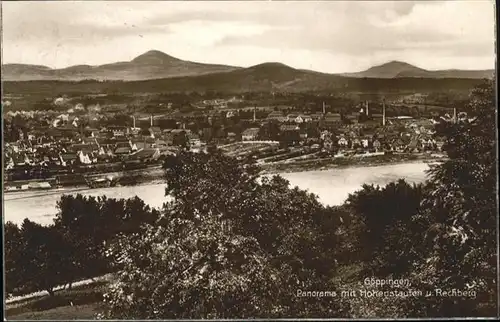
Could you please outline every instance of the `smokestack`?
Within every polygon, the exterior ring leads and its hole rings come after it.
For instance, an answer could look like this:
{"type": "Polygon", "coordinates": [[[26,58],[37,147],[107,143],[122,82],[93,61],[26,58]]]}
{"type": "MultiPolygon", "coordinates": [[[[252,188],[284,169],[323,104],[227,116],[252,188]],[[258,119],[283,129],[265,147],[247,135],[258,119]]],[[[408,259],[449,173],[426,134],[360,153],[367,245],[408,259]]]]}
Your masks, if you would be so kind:
{"type": "Polygon", "coordinates": [[[253,115],[253,120],[255,123],[256,119],[256,106],[254,106],[253,115]]]}
{"type": "Polygon", "coordinates": [[[457,123],[457,119],[456,108],[454,108],[453,111],[453,122],[456,123],[457,123]]]}
{"type": "Polygon", "coordinates": [[[386,116],[385,101],[385,97],[383,100],[383,126],[387,125],[386,124],[386,116]]]}
{"type": "Polygon", "coordinates": [[[133,120],[133,127],[135,130],[136,126],[136,121],[135,116],[132,116],[133,120]]]}
{"type": "Polygon", "coordinates": [[[323,108],[323,114],[326,114],[326,110],[325,103],[324,101],[322,106],[323,108]]]}
{"type": "Polygon", "coordinates": [[[369,110],[368,112],[369,108],[369,105],[367,100],[365,103],[365,108],[366,106],[365,111],[367,116],[369,116],[369,110]]]}
{"type": "Polygon", "coordinates": [[[150,126],[153,127],[153,115],[151,115],[150,120],[150,126]]]}

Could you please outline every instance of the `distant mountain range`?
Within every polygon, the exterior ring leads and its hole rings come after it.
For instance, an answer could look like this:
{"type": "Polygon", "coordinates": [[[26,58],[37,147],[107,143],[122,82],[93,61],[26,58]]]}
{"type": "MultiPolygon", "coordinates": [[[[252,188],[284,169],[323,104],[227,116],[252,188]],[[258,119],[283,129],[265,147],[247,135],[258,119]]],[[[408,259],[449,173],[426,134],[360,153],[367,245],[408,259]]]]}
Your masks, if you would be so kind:
{"type": "Polygon", "coordinates": [[[153,50],[145,53],[128,62],[120,62],[96,66],[80,65],[59,69],[53,69],[45,66],[22,64],[6,64],[2,66],[2,80],[7,81],[23,81],[46,80],[77,81],[92,79],[97,80],[109,80],[136,81],[197,76],[205,76],[213,74],[245,84],[258,82],[260,86],[264,83],[273,87],[288,87],[294,83],[309,82],[316,80],[323,82],[328,79],[332,81],[345,77],[352,78],[453,78],[476,79],[489,78],[493,76],[494,70],[450,70],[430,71],[402,62],[394,61],[378,66],[372,67],[365,71],[355,73],[335,74],[326,74],[308,70],[298,70],[280,63],[266,63],[246,68],[225,65],[205,64],[182,60],[166,54],[160,51],[153,50]],[[222,76],[222,72],[229,75],[222,76]]]}
{"type": "Polygon", "coordinates": [[[2,66],[3,79],[9,81],[50,80],[54,80],[77,81],[89,79],[102,80],[118,80],[129,81],[153,79],[167,78],[185,76],[196,76],[211,73],[225,72],[238,69],[238,67],[210,64],[205,64],[186,61],[170,56],[160,51],[152,50],[141,55],[128,62],[120,62],[96,66],[84,65],[78,65],[60,69],[53,69],[45,66],[22,64],[6,64],[2,66]]]}
{"type": "Polygon", "coordinates": [[[369,68],[368,70],[356,73],[347,73],[342,75],[352,77],[381,78],[399,78],[408,77],[431,78],[462,78],[477,79],[490,78],[494,75],[494,70],[460,70],[456,69],[444,70],[426,70],[404,62],[396,61],[392,61],[387,63],[369,68]]]}

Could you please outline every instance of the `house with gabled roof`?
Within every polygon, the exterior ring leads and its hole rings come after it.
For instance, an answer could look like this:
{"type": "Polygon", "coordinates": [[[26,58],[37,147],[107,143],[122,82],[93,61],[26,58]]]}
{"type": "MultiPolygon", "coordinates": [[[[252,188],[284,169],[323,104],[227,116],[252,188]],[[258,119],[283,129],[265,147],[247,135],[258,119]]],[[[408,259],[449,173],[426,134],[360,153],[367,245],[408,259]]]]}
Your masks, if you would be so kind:
{"type": "Polygon", "coordinates": [[[122,147],[118,147],[112,152],[116,155],[126,155],[130,154],[131,150],[131,148],[127,146],[128,147],[123,146],[122,147]]]}
{"type": "Polygon", "coordinates": [[[85,154],[89,154],[93,152],[98,152],[99,150],[99,145],[96,143],[82,143],[80,144],[74,144],[71,146],[71,150],[76,153],[82,152],[85,154]]]}
{"type": "Polygon", "coordinates": [[[142,149],[138,151],[131,154],[129,158],[130,159],[140,160],[145,162],[157,160],[160,156],[160,150],[157,148],[149,148],[145,149],[142,149]]]}
{"type": "Polygon", "coordinates": [[[316,112],[309,115],[311,117],[312,121],[318,121],[323,118],[324,114],[320,112],[316,112]]]}
{"type": "Polygon", "coordinates": [[[311,116],[309,115],[299,115],[300,119],[301,117],[304,123],[305,122],[307,123],[312,121],[313,120],[311,116]]]}
{"type": "Polygon", "coordinates": [[[282,112],[280,111],[272,111],[271,113],[267,115],[266,119],[269,120],[280,120],[284,116],[282,112]]]}
{"type": "Polygon", "coordinates": [[[299,131],[300,129],[301,128],[297,125],[291,124],[284,124],[280,126],[280,130],[283,132],[288,131],[299,131]]]}
{"type": "Polygon", "coordinates": [[[342,119],[340,114],[338,113],[334,113],[328,112],[330,113],[325,114],[321,120],[321,125],[324,127],[329,128],[333,128],[337,127],[342,123],[342,119]]]}
{"type": "Polygon", "coordinates": [[[346,137],[342,136],[338,139],[338,142],[337,142],[340,147],[345,147],[343,148],[347,147],[349,143],[346,137]]]}
{"type": "Polygon", "coordinates": [[[356,137],[351,140],[351,148],[354,149],[362,146],[361,141],[359,138],[356,137]]]}
{"type": "Polygon", "coordinates": [[[260,131],[260,128],[248,128],[242,132],[242,140],[245,141],[252,141],[257,139],[260,131]]]}
{"type": "Polygon", "coordinates": [[[78,157],[77,157],[76,153],[61,153],[59,156],[61,163],[63,166],[67,166],[71,165],[75,163],[78,157]]]}

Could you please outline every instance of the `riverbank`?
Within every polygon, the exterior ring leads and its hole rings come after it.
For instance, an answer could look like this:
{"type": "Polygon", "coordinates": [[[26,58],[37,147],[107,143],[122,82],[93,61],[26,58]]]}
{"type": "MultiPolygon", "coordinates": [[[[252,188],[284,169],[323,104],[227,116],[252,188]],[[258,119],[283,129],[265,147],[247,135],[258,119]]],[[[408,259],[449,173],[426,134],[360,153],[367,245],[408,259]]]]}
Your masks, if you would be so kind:
{"type": "MultiPolygon", "coordinates": [[[[92,189],[88,184],[80,182],[75,182],[67,181],[61,186],[58,185],[56,176],[44,179],[39,179],[16,181],[8,181],[4,182],[4,192],[9,195],[16,194],[44,194],[63,189],[77,189],[81,190],[92,189]],[[39,184],[42,183],[48,183],[50,187],[41,189],[30,189],[31,184],[39,184]]],[[[99,173],[82,174],[82,177],[85,177],[89,180],[93,180],[103,178],[112,178],[117,185],[122,186],[126,186],[135,185],[143,183],[153,183],[163,176],[163,172],[161,164],[156,166],[152,166],[142,169],[126,170],[113,172],[99,173]]]]}
{"type": "MultiPolygon", "coordinates": [[[[397,164],[338,168],[332,168],[327,170],[315,169],[309,166],[307,171],[281,172],[280,175],[289,182],[292,187],[296,186],[315,194],[319,197],[319,201],[326,205],[333,206],[342,204],[348,196],[348,194],[356,191],[364,184],[372,184],[382,186],[400,179],[404,179],[412,183],[423,183],[426,179],[426,172],[429,167],[427,163],[419,161],[414,161],[397,164]]],[[[80,194],[91,197],[105,196],[116,199],[126,199],[138,197],[151,207],[162,209],[163,203],[171,200],[165,194],[165,181],[162,175],[142,181],[133,185],[91,189],[87,188],[79,189],[65,188],[42,192],[21,192],[4,194],[4,219],[20,225],[26,217],[33,221],[43,225],[52,224],[54,216],[58,213],[57,204],[62,195],[69,195],[80,194]]],[[[270,176],[264,170],[261,176],[270,176]]]]}
{"type": "Polygon", "coordinates": [[[403,164],[416,163],[433,163],[446,160],[445,155],[436,155],[432,156],[423,154],[418,155],[416,154],[393,154],[391,155],[361,156],[333,158],[323,158],[304,160],[299,160],[292,162],[283,162],[271,164],[264,164],[260,165],[264,174],[274,174],[298,172],[325,170],[363,167],[382,166],[403,164]]]}
{"type": "MultiPolygon", "coordinates": [[[[291,161],[287,160],[278,162],[257,164],[262,169],[262,175],[299,172],[351,168],[402,164],[420,162],[427,162],[431,163],[441,161],[446,158],[442,155],[414,154],[386,154],[384,155],[369,155],[367,156],[359,155],[347,157],[338,157],[318,158],[302,160],[298,159],[291,161]]],[[[116,179],[119,186],[135,186],[164,183],[162,166],[157,166],[144,169],[138,169],[125,171],[94,174],[87,175],[90,179],[106,177],[112,177],[116,179]]],[[[54,187],[49,189],[39,190],[26,190],[9,192],[8,195],[20,195],[24,197],[28,194],[35,196],[55,193],[62,189],[54,187]]],[[[64,190],[66,192],[76,192],[82,190],[91,190],[92,188],[75,184],[67,183],[64,190]]],[[[6,186],[11,185],[18,185],[18,182],[5,182],[6,186]]]]}

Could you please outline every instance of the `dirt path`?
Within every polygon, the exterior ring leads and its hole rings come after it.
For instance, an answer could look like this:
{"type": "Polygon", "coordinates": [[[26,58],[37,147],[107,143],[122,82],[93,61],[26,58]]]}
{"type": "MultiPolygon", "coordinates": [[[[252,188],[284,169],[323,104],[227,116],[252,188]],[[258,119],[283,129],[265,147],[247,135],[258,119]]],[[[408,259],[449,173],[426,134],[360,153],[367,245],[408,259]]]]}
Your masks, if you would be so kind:
{"type": "MultiPolygon", "coordinates": [[[[7,308],[15,307],[23,304],[27,300],[34,299],[40,297],[47,296],[49,292],[45,291],[36,292],[20,296],[11,297],[6,299],[5,303],[6,303],[7,308]]],[[[72,288],[78,288],[79,286],[83,286],[93,284],[101,281],[105,281],[110,279],[112,275],[108,274],[103,276],[92,279],[87,279],[79,281],[72,283],[72,288]]],[[[60,285],[54,288],[54,291],[63,290],[67,284],[64,285],[60,285]]]]}

